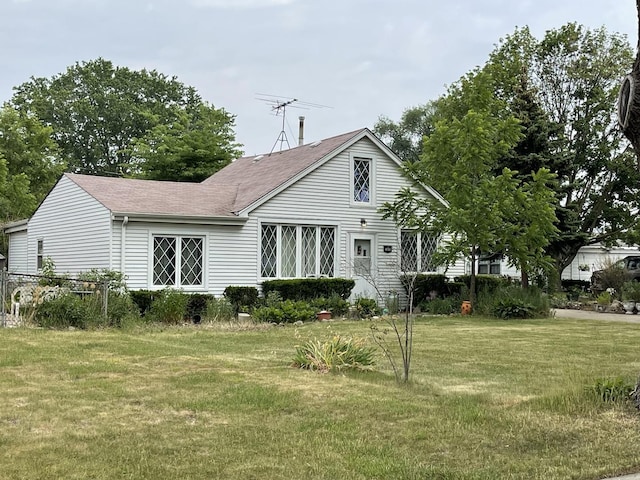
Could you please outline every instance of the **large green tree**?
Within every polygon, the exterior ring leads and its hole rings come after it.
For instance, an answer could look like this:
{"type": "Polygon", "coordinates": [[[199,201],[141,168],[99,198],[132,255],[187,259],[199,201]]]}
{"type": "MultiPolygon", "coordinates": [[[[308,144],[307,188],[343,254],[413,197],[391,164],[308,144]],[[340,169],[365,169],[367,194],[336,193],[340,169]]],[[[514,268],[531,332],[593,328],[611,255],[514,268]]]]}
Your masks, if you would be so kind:
{"type": "Polygon", "coordinates": [[[484,98],[486,85],[490,84],[497,108],[502,108],[521,121],[524,137],[496,164],[496,173],[505,166],[518,173],[520,179],[541,167],[548,169],[556,176],[556,193],[555,212],[558,219],[559,233],[545,249],[552,258],[559,274],[571,262],[580,247],[594,243],[612,243],[620,239],[627,239],[637,223],[640,175],[635,165],[635,156],[630,152],[616,122],[616,99],[620,81],[634,56],[625,36],[609,33],[603,28],[592,30],[571,23],[547,32],[541,40],[534,38],[527,27],[521,28],[500,41],[483,67],[474,70],[452,85],[444,96],[436,101],[432,119],[461,119],[484,98]],[[473,80],[481,75],[489,79],[483,82],[473,80]]]}
{"type": "Polygon", "coordinates": [[[200,182],[228,164],[241,154],[232,129],[234,118],[223,110],[203,104],[192,115],[182,111],[175,111],[176,120],[170,124],[160,124],[151,129],[142,137],[132,142],[134,158],[139,159],[140,177],[147,179],[200,182]]]}
{"type": "Polygon", "coordinates": [[[449,234],[449,239],[441,245],[438,255],[445,263],[452,263],[461,255],[469,260],[471,267],[470,301],[475,302],[475,266],[481,252],[504,252],[512,263],[527,272],[539,267],[544,257],[543,250],[554,232],[553,192],[547,187],[552,177],[547,170],[542,169],[534,173],[528,183],[517,179],[515,173],[506,167],[497,175],[495,170],[499,160],[505,156],[521,138],[521,127],[517,119],[500,109],[487,86],[488,77],[480,76],[468,79],[480,86],[476,92],[485,92],[477,97],[475,102],[477,110],[470,109],[460,118],[454,117],[436,122],[433,133],[425,138],[420,161],[405,163],[405,173],[417,182],[435,187],[447,202],[446,206],[428,200],[417,194],[415,189],[404,189],[398,193],[394,202],[384,204],[381,210],[384,218],[391,218],[400,226],[449,234]]]}
{"type": "MultiPolygon", "coordinates": [[[[28,180],[29,190],[37,202],[42,201],[64,170],[65,166],[60,157],[60,153],[57,144],[51,139],[52,131],[51,127],[44,126],[40,120],[31,114],[19,111],[5,104],[0,110],[0,155],[6,162],[6,174],[9,182],[14,177],[22,175],[28,180]]],[[[23,215],[27,216],[33,213],[28,210],[20,209],[23,215]]],[[[7,216],[5,211],[3,216],[7,216]]]]}
{"type": "Polygon", "coordinates": [[[134,70],[124,67],[116,67],[109,61],[99,58],[92,61],[77,63],[61,74],[48,78],[35,78],[15,88],[11,103],[16,109],[33,114],[52,129],[52,137],[59,146],[70,171],[91,174],[136,174],[144,158],[134,158],[133,140],[145,138],[155,127],[164,126],[187,123],[215,136],[221,129],[231,144],[219,146],[233,151],[237,148],[230,129],[233,125],[233,117],[205,103],[193,87],[186,86],[173,77],[169,77],[154,70],[134,70]],[[212,110],[212,115],[202,115],[203,110],[212,110]],[[205,119],[214,117],[215,121],[207,125],[205,119]]]}

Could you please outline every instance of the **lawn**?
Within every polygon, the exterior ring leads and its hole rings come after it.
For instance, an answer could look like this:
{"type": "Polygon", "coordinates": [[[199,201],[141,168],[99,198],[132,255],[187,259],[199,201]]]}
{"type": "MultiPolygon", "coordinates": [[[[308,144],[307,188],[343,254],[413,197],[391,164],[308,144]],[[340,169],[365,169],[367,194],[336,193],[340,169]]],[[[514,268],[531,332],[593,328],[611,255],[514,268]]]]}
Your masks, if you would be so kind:
{"type": "Polygon", "coordinates": [[[255,329],[239,329],[226,326],[196,326],[137,330],[55,331],[32,329],[0,329],[0,479],[464,479],[597,479],[610,475],[640,471],[640,416],[627,404],[601,404],[585,390],[599,379],[621,376],[632,383],[640,372],[640,325],[556,319],[528,321],[501,321],[461,317],[417,319],[411,384],[398,386],[382,354],[374,372],[319,374],[289,367],[296,345],[308,339],[329,339],[332,335],[369,336],[369,322],[335,322],[255,329]]]}

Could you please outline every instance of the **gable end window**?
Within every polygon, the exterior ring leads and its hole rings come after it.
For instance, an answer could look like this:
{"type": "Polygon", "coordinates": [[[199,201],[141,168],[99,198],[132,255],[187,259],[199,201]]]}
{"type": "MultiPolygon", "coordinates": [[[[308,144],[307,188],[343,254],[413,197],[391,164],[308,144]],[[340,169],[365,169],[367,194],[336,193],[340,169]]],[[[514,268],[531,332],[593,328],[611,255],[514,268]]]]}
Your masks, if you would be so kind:
{"type": "Polygon", "coordinates": [[[262,224],[261,229],[261,262],[260,277],[265,278],[334,277],[335,273],[335,227],[322,226],[296,225],[262,224]]]}
{"type": "Polygon", "coordinates": [[[352,202],[356,204],[368,204],[372,203],[373,191],[372,192],[373,164],[372,159],[368,158],[353,157],[352,164],[352,202]]]}
{"type": "Polygon", "coordinates": [[[417,232],[410,230],[402,230],[400,238],[401,262],[401,272],[434,272],[436,269],[433,263],[433,256],[437,248],[438,238],[423,232],[417,232]]]}
{"type": "Polygon", "coordinates": [[[204,237],[173,236],[153,236],[153,277],[152,282],[153,286],[186,287],[199,287],[204,285],[204,237]]]}

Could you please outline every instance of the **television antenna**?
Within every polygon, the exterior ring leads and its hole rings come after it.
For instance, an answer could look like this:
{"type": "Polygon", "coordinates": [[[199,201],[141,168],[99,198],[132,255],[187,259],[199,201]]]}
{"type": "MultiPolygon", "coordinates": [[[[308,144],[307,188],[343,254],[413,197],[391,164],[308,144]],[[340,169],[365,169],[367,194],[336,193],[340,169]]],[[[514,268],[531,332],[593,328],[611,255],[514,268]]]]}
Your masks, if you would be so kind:
{"type": "Polygon", "coordinates": [[[281,130],[270,152],[270,155],[275,149],[279,142],[280,144],[280,151],[282,151],[286,142],[287,149],[291,149],[285,129],[286,121],[286,115],[287,107],[307,110],[311,108],[331,108],[331,107],[324,105],[302,101],[297,98],[257,93],[255,98],[270,105],[272,111],[275,116],[282,116],[282,125],[281,130]]]}

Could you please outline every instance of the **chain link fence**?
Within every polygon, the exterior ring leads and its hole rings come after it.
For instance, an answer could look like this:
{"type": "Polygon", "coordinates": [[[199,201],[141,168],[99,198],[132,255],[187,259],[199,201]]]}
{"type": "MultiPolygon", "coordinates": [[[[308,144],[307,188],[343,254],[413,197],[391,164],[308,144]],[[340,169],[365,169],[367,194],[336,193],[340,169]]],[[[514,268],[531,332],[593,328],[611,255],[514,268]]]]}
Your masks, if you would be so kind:
{"type": "Polygon", "coordinates": [[[29,274],[11,273],[5,270],[0,270],[0,327],[9,327],[29,324],[33,319],[39,305],[46,301],[62,295],[70,294],[82,296],[99,295],[102,301],[102,312],[106,317],[108,306],[108,299],[109,281],[98,282],[77,278],[29,274]]]}

